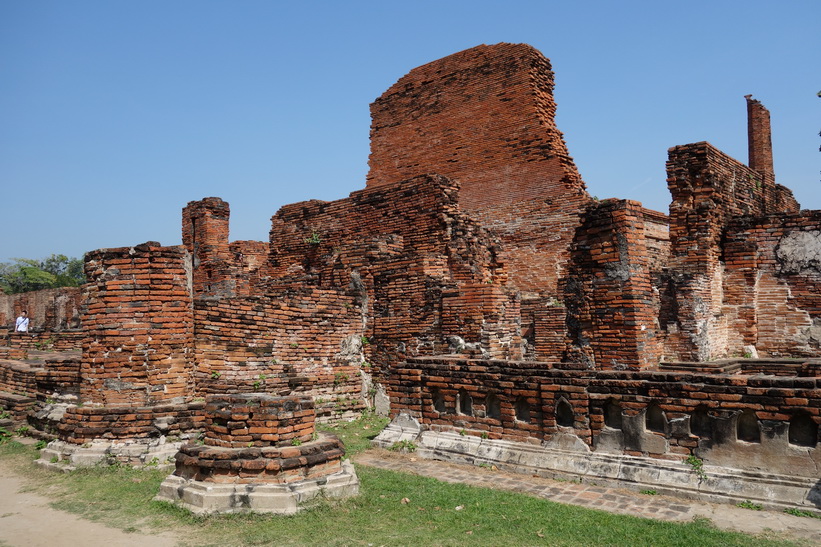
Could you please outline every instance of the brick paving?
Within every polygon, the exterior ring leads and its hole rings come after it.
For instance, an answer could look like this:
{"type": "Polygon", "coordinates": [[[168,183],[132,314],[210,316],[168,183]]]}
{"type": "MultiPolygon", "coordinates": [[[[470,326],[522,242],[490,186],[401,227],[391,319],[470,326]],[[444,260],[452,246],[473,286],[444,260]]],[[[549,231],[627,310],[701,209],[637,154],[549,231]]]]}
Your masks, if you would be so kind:
{"type": "Polygon", "coordinates": [[[430,477],[449,483],[462,483],[474,486],[507,490],[542,498],[555,502],[639,517],[678,522],[690,521],[698,517],[708,518],[719,528],[750,533],[774,533],[789,539],[798,539],[810,545],[821,545],[821,519],[797,517],[774,511],[754,511],[727,504],[716,504],[698,500],[689,500],[660,495],[647,495],[628,490],[567,481],[561,481],[463,464],[456,464],[374,449],[355,456],[355,464],[430,477]]]}

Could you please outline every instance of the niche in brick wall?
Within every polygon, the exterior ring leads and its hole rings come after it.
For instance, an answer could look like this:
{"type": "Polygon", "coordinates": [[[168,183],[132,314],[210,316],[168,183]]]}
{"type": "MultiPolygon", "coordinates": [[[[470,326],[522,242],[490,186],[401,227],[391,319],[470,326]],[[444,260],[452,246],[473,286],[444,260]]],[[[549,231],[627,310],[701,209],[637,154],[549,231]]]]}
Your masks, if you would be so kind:
{"type": "Polygon", "coordinates": [[[463,388],[459,390],[457,397],[457,407],[460,414],[468,416],[473,416],[473,403],[472,398],[468,392],[463,388]]]}
{"type": "Polygon", "coordinates": [[[609,399],[604,406],[604,415],[605,425],[614,429],[622,429],[622,409],[620,404],[616,401],[612,399],[609,399]]]}
{"type": "Polygon", "coordinates": [[[761,432],[758,419],[755,413],[750,410],[745,410],[739,414],[737,420],[737,439],[742,441],[754,443],[760,443],[761,439],[761,432]]]}
{"type": "Polygon", "coordinates": [[[529,405],[527,401],[524,397],[518,397],[514,404],[514,407],[516,419],[521,422],[529,423],[531,419],[531,415],[529,405]]]}
{"type": "Polygon", "coordinates": [[[789,443],[798,446],[815,447],[817,443],[818,431],[818,426],[809,414],[801,413],[790,419],[789,432],[789,443]]]}
{"type": "Polygon", "coordinates": [[[487,395],[485,402],[485,409],[486,417],[498,420],[502,419],[501,418],[501,403],[499,398],[493,392],[487,395]]]}
{"type": "Polygon", "coordinates": [[[557,425],[563,427],[574,427],[574,414],[571,406],[565,398],[561,397],[556,405],[555,416],[557,425]]]}
{"type": "Polygon", "coordinates": [[[651,404],[646,410],[645,417],[645,426],[646,430],[659,433],[665,433],[667,420],[665,414],[659,406],[655,404],[651,404]]]}
{"type": "Polygon", "coordinates": [[[432,393],[432,402],[434,410],[442,414],[446,413],[446,408],[444,395],[440,389],[434,389],[432,393]]]}
{"type": "Polygon", "coordinates": [[[690,418],[690,434],[703,438],[712,438],[712,423],[706,407],[701,405],[695,409],[690,418]]]}

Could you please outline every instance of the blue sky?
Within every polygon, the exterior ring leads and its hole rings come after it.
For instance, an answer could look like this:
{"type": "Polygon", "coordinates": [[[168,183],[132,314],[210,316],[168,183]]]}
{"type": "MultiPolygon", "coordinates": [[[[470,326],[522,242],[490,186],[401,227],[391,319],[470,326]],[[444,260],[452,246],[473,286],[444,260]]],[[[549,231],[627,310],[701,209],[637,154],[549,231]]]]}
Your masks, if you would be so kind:
{"type": "Polygon", "coordinates": [[[369,149],[369,103],[414,67],[481,43],[518,42],[531,44],[551,59],[556,76],[557,121],[592,195],[640,200],[648,207],[666,212],[670,201],[663,168],[669,146],[707,140],[740,161],[747,162],[745,94],[751,93],[772,111],[776,181],[791,188],[804,208],[821,209],[819,145],[821,70],[821,1],[561,2],[506,1],[318,2],[237,1],[58,1],[0,0],[0,170],[3,236],[0,240],[0,261],[59,253],[75,256],[97,248],[134,245],[152,239],[171,246],[180,243],[180,210],[189,201],[216,195],[231,203],[231,239],[267,240],[271,216],[284,204],[310,199],[335,200],[364,187],[369,149]]]}

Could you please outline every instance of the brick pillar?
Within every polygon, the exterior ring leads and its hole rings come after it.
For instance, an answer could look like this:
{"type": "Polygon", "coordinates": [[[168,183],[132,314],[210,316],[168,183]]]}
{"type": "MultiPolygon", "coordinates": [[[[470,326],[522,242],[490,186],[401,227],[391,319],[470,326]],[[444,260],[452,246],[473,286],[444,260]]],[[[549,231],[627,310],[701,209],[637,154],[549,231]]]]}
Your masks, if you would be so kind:
{"type": "Polygon", "coordinates": [[[572,261],[565,284],[570,343],[570,360],[580,360],[598,369],[634,369],[651,368],[657,365],[661,349],[656,336],[655,298],[651,284],[649,268],[649,255],[646,248],[644,212],[639,202],[624,200],[609,200],[590,208],[577,232],[572,251],[572,261]]]}
{"type": "Polygon", "coordinates": [[[182,219],[182,243],[193,257],[193,281],[194,295],[234,296],[235,284],[231,275],[232,254],[229,247],[229,225],[230,209],[228,203],[217,197],[210,197],[197,201],[189,202],[183,210],[182,219]]]}
{"type": "Polygon", "coordinates": [[[87,294],[87,312],[83,318],[84,331],[81,396],[82,401],[110,405],[147,406],[187,396],[191,391],[192,374],[193,322],[192,302],[189,283],[190,256],[184,247],[161,247],[157,242],[150,242],[131,248],[104,249],[85,254],[85,270],[89,282],[85,287],[87,294]]]}
{"type": "Polygon", "coordinates": [[[770,115],[768,109],[762,105],[760,101],[752,99],[752,95],[746,95],[748,122],[748,144],[749,156],[748,163],[751,168],[759,172],[765,177],[774,179],[770,115]]]}

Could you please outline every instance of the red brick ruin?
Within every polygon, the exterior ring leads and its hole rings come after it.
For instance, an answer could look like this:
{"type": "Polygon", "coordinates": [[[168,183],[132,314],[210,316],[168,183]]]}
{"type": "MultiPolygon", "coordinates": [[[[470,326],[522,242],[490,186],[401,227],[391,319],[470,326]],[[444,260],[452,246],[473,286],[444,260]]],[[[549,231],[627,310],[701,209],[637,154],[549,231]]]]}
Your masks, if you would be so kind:
{"type": "MultiPolygon", "coordinates": [[[[819,428],[821,411],[821,211],[802,211],[789,190],[775,183],[768,110],[747,95],[749,166],[702,142],[669,148],[666,181],[672,197],[668,216],[624,199],[597,200],[589,195],[554,121],[553,76],[549,60],[524,44],[481,45],[411,70],[372,104],[371,151],[365,188],[333,203],[315,200],[284,206],[273,217],[268,242],[229,240],[229,204],[214,196],[189,203],[182,212],[182,246],[165,247],[155,242],[86,254],[87,285],[79,293],[0,295],[0,318],[8,325],[24,306],[45,329],[30,336],[8,334],[0,356],[0,402],[15,419],[33,423],[58,457],[80,465],[88,455],[77,446],[98,443],[106,455],[135,463],[154,457],[172,457],[185,439],[215,439],[208,408],[227,397],[265,394],[311,402],[311,422],[348,419],[371,407],[397,418],[383,439],[415,433],[422,455],[506,464],[505,451],[536,446],[569,454],[564,469],[543,461],[526,469],[652,483],[610,475],[609,464],[636,458],[673,468],[687,456],[766,477],[789,477],[779,495],[744,491],[744,496],[784,505],[821,508],[819,428]],[[42,353],[45,340],[58,350],[57,339],[71,340],[80,352],[42,353]],[[143,443],[142,453],[116,448],[143,443]]],[[[210,451],[186,447],[176,455],[178,476],[197,476],[210,451]]],[[[731,496],[702,481],[679,488],[720,500],[731,496]]],[[[328,462],[337,462],[336,445],[328,445],[328,462]]]]}

